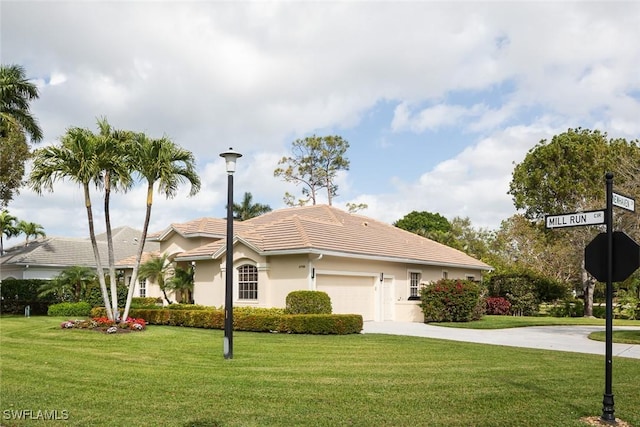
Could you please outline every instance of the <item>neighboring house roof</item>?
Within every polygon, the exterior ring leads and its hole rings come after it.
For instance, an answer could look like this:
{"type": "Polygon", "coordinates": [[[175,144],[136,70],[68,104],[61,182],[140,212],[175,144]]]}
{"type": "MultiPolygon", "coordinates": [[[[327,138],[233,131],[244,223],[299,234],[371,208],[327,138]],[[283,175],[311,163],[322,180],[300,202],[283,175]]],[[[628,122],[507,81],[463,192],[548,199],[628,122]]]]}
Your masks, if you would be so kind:
{"type": "MultiPolygon", "coordinates": [[[[25,265],[55,267],[84,266],[96,267],[90,238],[45,237],[31,242],[27,245],[19,244],[6,250],[4,255],[0,259],[0,264],[5,266],[14,265],[25,265]]],[[[112,229],[112,237],[114,248],[114,255],[117,260],[131,256],[137,253],[141,231],[126,226],[112,229]]],[[[108,267],[108,257],[106,233],[95,235],[103,267],[108,267]]],[[[148,242],[144,245],[146,250],[159,251],[159,244],[155,242],[148,242]]]]}
{"type": "MultiPolygon", "coordinates": [[[[312,253],[422,264],[467,267],[489,270],[490,266],[458,250],[396,227],[364,216],[349,213],[328,205],[313,205],[275,210],[243,222],[234,222],[234,240],[242,242],[263,255],[281,255],[299,253],[312,253]]],[[[174,232],[186,237],[209,237],[217,240],[192,250],[181,253],[176,259],[181,260],[220,258],[225,251],[226,220],[213,218],[201,218],[187,223],[175,224],[155,235],[157,240],[167,240],[174,232]]]]}

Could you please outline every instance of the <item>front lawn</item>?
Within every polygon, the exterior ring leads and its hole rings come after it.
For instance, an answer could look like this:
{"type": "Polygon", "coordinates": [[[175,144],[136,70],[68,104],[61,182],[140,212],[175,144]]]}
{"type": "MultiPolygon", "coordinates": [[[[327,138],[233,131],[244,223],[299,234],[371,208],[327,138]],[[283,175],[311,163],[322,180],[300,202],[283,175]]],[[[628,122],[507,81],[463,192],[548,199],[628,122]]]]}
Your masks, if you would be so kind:
{"type": "MultiPolygon", "coordinates": [[[[635,344],[640,345],[640,330],[635,331],[613,331],[613,342],[618,343],[631,344],[635,344]]],[[[590,339],[603,342],[606,341],[606,332],[594,332],[588,335],[590,339]]]]}
{"type": "MultiPolygon", "coordinates": [[[[0,318],[0,410],[2,426],[33,425],[33,421],[15,420],[13,415],[46,411],[68,416],[65,426],[317,426],[585,426],[579,418],[600,415],[604,381],[603,361],[600,356],[495,346],[411,337],[372,334],[335,336],[320,336],[235,332],[234,360],[223,360],[223,331],[172,327],[150,326],[143,332],[108,335],[88,330],[60,330],[61,318],[29,317],[0,318]]],[[[639,425],[640,360],[614,358],[614,386],[616,416],[634,425],[639,425]]]]}

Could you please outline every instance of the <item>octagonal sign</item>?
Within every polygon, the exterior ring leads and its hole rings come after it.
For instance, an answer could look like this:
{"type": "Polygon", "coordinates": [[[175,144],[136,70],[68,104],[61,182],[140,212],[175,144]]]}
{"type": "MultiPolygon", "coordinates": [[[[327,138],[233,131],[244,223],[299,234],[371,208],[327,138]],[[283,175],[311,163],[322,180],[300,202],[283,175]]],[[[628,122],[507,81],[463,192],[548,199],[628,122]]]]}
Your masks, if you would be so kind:
{"type": "MultiPolygon", "coordinates": [[[[618,231],[613,232],[613,267],[612,282],[620,282],[626,280],[640,265],[640,246],[624,232],[618,231]]],[[[607,282],[607,233],[600,233],[585,247],[585,269],[600,282],[607,282]]]]}

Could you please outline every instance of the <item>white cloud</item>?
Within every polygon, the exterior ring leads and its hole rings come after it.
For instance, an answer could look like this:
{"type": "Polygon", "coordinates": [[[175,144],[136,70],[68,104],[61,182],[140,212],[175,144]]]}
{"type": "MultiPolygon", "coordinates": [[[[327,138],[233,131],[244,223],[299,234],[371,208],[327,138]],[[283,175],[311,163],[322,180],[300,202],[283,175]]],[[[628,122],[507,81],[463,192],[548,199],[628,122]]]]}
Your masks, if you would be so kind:
{"type": "MultiPolygon", "coordinates": [[[[507,190],[511,169],[538,140],[576,126],[601,128],[611,135],[636,139],[640,131],[640,100],[630,95],[640,90],[640,49],[640,4],[625,2],[200,2],[8,2],[2,6],[3,62],[22,64],[39,83],[42,97],[31,105],[45,133],[45,143],[53,143],[70,126],[95,127],[96,116],[106,116],[114,127],[143,131],[155,137],[165,134],[195,154],[204,187],[195,198],[181,194],[169,202],[156,195],[151,228],[198,216],[223,216],[226,193],[224,167],[218,154],[231,145],[243,153],[236,178],[236,197],[249,190],[258,202],[281,208],[283,192],[300,190],[273,177],[273,169],[293,139],[320,131],[362,130],[365,160],[371,164],[365,175],[340,174],[340,200],[370,204],[366,214],[392,222],[414,209],[440,212],[446,216],[467,215],[480,225],[495,225],[514,211],[507,190]],[[467,140],[466,149],[451,151],[435,166],[393,171],[383,168],[385,154],[404,144],[406,136],[418,137],[427,132],[453,133],[459,140],[467,140]],[[379,175],[396,176],[395,191],[362,191],[362,182],[379,175]],[[388,121],[361,126],[370,111],[379,104],[397,105],[388,121]],[[30,26],[24,27],[24,17],[28,15],[30,26]]],[[[17,215],[31,218],[56,232],[84,233],[82,198],[63,185],[51,196],[35,197],[26,190],[10,207],[17,215]]],[[[144,214],[143,189],[138,187],[125,198],[114,200],[114,211],[123,222],[141,223],[144,214]]],[[[414,157],[433,158],[448,144],[423,144],[414,157]]]]}

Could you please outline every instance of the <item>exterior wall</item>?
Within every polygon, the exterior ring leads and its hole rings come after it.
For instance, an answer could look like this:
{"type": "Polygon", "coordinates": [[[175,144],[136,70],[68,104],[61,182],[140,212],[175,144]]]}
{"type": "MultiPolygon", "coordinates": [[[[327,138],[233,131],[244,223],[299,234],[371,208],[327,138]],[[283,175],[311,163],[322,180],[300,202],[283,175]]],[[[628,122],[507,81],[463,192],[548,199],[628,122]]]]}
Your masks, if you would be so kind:
{"type": "Polygon", "coordinates": [[[286,257],[269,257],[269,269],[264,282],[260,282],[260,285],[266,292],[264,303],[268,307],[273,307],[284,308],[286,305],[286,296],[292,291],[309,289],[309,278],[310,274],[309,263],[309,258],[306,254],[286,257]]]}
{"type": "Polygon", "coordinates": [[[204,245],[215,241],[220,239],[204,238],[186,238],[176,233],[173,233],[169,240],[163,241],[160,242],[160,252],[162,253],[166,252],[171,254],[173,253],[186,251],[194,249],[204,245]]]}
{"type": "MultiPolygon", "coordinates": [[[[385,320],[419,322],[424,320],[418,301],[410,300],[410,272],[420,272],[420,283],[424,284],[441,279],[445,274],[450,279],[472,276],[477,280],[481,279],[482,271],[478,270],[367,260],[329,256],[307,255],[309,254],[263,257],[239,242],[234,248],[233,279],[234,306],[273,307],[283,308],[286,304],[286,297],[291,291],[308,289],[313,290],[317,289],[317,277],[322,276],[323,283],[330,283],[332,276],[339,282],[341,277],[350,279],[341,281],[348,287],[349,283],[358,278],[372,282],[371,288],[373,305],[371,320],[381,321],[385,320]],[[258,300],[238,300],[238,274],[236,269],[245,264],[254,265],[258,270],[258,300]]],[[[196,304],[217,307],[223,307],[225,302],[226,258],[224,254],[220,259],[196,260],[193,297],[196,304]]],[[[172,242],[163,247],[174,254],[182,246],[187,246],[185,242],[172,242]]],[[[147,296],[161,296],[159,289],[150,282],[147,287],[147,296]]],[[[183,239],[179,236],[174,236],[178,240],[183,239]]]]}

